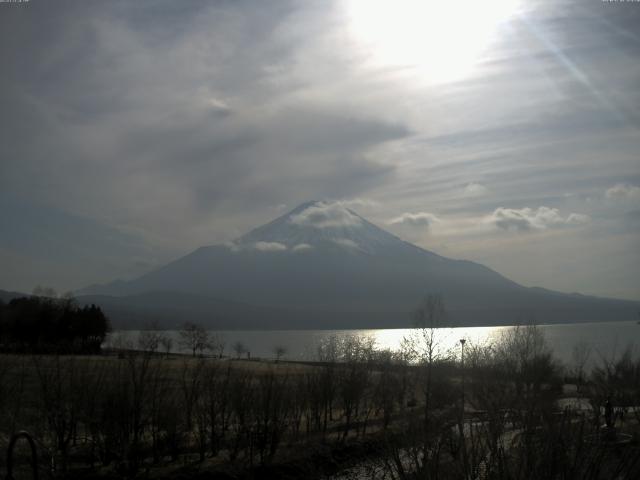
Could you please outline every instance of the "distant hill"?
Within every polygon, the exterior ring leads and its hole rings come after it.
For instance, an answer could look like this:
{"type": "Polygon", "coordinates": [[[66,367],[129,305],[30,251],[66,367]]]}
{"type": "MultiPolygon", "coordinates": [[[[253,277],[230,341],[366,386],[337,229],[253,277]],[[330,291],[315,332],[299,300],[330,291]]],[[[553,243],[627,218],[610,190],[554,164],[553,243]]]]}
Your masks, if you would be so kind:
{"type": "Polygon", "coordinates": [[[29,296],[29,294],[22,294],[24,293],[10,291],[0,290],[0,300],[6,303],[8,303],[11,299],[29,296]]]}
{"type": "Polygon", "coordinates": [[[94,302],[102,306],[116,326],[136,326],[154,320],[163,325],[176,325],[185,320],[196,320],[213,328],[243,328],[262,329],[285,328],[345,328],[404,327],[412,325],[412,313],[425,295],[435,293],[442,295],[452,324],[462,326],[511,324],[525,320],[534,320],[540,323],[560,323],[635,319],[640,302],[598,298],[521,286],[487,267],[470,261],[449,259],[406,242],[372,224],[340,203],[309,202],[227,244],[203,247],[137,279],[92,286],[77,292],[82,302],[94,302]]]}

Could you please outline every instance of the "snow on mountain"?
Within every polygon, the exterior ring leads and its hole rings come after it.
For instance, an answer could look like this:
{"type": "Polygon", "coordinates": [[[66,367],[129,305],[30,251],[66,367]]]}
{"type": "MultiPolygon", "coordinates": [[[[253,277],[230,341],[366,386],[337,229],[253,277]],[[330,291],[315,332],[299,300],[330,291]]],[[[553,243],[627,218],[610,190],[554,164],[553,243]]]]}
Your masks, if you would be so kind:
{"type": "Polygon", "coordinates": [[[302,204],[290,212],[267,224],[252,230],[232,243],[236,248],[255,249],[263,251],[308,251],[315,248],[340,247],[370,254],[383,253],[386,249],[403,244],[402,240],[370,223],[340,202],[315,201],[302,204]]]}

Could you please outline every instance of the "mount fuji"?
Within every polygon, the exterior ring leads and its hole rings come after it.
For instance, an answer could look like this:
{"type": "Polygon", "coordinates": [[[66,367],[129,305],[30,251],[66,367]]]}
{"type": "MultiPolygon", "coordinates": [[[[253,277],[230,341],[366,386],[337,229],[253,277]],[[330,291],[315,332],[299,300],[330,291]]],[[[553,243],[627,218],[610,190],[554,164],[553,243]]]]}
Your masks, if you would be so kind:
{"type": "Polygon", "coordinates": [[[532,320],[541,323],[560,323],[633,319],[639,307],[639,302],[598,298],[521,286],[485,266],[470,261],[449,259],[406,242],[369,222],[339,202],[316,201],[307,203],[227,244],[203,247],[135,280],[88,287],[78,293],[80,302],[101,304],[117,328],[136,328],[153,321],[170,329],[188,320],[200,322],[211,328],[295,329],[412,327],[412,313],[427,294],[439,294],[443,298],[450,322],[457,326],[503,325],[532,320]]]}

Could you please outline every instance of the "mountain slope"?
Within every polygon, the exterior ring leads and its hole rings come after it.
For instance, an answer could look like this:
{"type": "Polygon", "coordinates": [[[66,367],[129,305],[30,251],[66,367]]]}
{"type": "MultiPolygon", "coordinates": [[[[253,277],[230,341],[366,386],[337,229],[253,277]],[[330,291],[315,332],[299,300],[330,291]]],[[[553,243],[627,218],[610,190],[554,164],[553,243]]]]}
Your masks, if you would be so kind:
{"type": "Polygon", "coordinates": [[[306,328],[399,327],[411,325],[411,313],[426,294],[438,293],[443,296],[452,322],[461,325],[510,324],[529,316],[542,323],[632,319],[639,303],[562,294],[541,289],[526,288],[477,263],[446,258],[412,245],[377,227],[339,203],[308,202],[267,224],[253,230],[231,244],[204,247],[136,280],[89,288],[80,293],[127,297],[109,301],[124,308],[141,295],[147,295],[148,310],[171,312],[170,303],[190,294],[191,302],[181,301],[180,317],[203,320],[212,325],[236,326],[240,328],[306,328]],[[164,292],[154,300],[148,296],[153,292],[164,292]]]}
{"type": "Polygon", "coordinates": [[[26,297],[30,295],[19,292],[11,291],[0,290],[0,301],[7,303],[13,299],[16,298],[26,297]]]}

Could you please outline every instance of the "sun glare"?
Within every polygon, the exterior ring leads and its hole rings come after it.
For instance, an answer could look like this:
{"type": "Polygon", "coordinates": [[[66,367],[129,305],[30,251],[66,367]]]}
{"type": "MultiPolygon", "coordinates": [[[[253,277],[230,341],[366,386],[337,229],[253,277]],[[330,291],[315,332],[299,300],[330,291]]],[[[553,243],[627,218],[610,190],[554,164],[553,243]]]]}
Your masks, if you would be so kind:
{"type": "Polygon", "coordinates": [[[482,2],[475,0],[463,0],[452,2],[433,0],[352,0],[346,5],[350,28],[358,44],[363,47],[370,61],[377,66],[391,66],[414,68],[427,82],[440,83],[457,80],[469,74],[486,49],[502,23],[508,21],[515,13],[518,0],[489,0],[482,2]]]}

